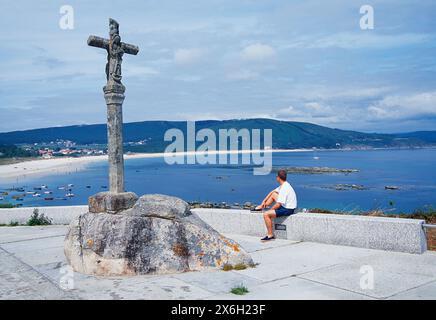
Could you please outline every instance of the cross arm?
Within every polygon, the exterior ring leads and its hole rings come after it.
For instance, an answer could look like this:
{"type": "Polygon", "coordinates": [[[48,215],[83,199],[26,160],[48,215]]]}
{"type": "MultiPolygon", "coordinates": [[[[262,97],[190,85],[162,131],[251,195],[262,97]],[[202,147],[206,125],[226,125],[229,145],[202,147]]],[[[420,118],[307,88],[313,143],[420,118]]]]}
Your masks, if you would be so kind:
{"type": "MultiPolygon", "coordinates": [[[[90,35],[87,42],[89,46],[90,46],[107,49],[109,48],[109,40],[96,36],[90,35]]],[[[121,45],[124,52],[128,54],[136,55],[139,51],[139,47],[134,45],[129,44],[122,42],[121,45]]]]}
{"type": "Polygon", "coordinates": [[[87,42],[89,46],[91,46],[101,48],[108,49],[109,45],[109,40],[96,36],[90,35],[87,42]]]}
{"type": "Polygon", "coordinates": [[[125,53],[135,55],[139,52],[139,47],[134,45],[123,43],[121,43],[123,49],[125,53]]]}

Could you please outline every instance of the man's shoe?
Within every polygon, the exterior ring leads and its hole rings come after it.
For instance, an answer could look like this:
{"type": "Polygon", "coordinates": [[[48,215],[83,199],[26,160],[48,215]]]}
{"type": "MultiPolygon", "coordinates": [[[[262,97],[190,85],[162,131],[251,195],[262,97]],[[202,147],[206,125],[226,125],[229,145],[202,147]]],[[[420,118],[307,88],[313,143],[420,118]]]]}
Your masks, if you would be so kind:
{"type": "Polygon", "coordinates": [[[263,242],[270,241],[270,240],[274,240],[276,238],[274,236],[270,237],[266,236],[260,240],[263,242]]]}
{"type": "Polygon", "coordinates": [[[264,210],[262,209],[258,209],[255,208],[250,210],[252,212],[260,212],[264,210]]]}

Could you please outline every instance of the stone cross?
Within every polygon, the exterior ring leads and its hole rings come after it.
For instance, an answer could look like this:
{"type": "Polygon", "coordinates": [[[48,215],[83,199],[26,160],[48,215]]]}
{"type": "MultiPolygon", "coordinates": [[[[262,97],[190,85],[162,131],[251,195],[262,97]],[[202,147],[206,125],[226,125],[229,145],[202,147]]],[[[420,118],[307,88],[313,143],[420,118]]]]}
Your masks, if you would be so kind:
{"type": "Polygon", "coordinates": [[[119,34],[119,24],[113,19],[109,19],[109,40],[95,36],[89,36],[87,45],[105,49],[107,53],[106,75],[107,83],[103,89],[107,107],[107,123],[108,145],[109,169],[109,184],[111,193],[124,193],[124,172],[123,149],[123,139],[122,128],[123,124],[122,115],[122,106],[125,96],[124,97],[125,88],[121,81],[121,69],[122,57],[124,53],[135,55],[139,52],[139,47],[121,42],[121,38],[119,34]]]}

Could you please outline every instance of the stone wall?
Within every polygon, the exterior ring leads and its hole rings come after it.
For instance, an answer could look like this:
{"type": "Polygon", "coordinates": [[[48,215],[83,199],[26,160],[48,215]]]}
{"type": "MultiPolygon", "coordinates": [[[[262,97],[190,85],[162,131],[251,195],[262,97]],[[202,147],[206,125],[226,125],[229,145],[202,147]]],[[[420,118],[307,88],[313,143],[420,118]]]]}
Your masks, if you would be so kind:
{"type": "MultiPolygon", "coordinates": [[[[300,213],[288,217],[276,219],[274,223],[276,236],[282,238],[298,241],[306,241],[331,244],[410,253],[422,253],[427,249],[426,237],[423,227],[424,220],[344,215],[305,213],[300,213]]],[[[261,213],[252,213],[246,210],[204,209],[193,209],[197,214],[206,222],[222,233],[233,233],[257,236],[264,236],[266,231],[261,213]]]]}
{"type": "Polygon", "coordinates": [[[25,224],[28,220],[32,214],[34,209],[38,209],[39,213],[44,215],[52,219],[52,223],[58,225],[66,225],[70,223],[74,218],[88,211],[88,206],[84,205],[79,206],[64,206],[42,207],[26,207],[7,209],[0,209],[0,224],[8,224],[12,222],[17,222],[20,224],[25,224]]]}

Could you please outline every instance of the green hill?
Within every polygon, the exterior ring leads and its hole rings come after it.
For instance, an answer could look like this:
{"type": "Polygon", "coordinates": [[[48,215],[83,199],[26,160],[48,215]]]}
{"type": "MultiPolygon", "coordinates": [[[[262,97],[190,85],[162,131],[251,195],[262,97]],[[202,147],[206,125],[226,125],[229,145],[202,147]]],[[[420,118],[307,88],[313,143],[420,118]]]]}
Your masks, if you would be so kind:
{"type": "MultiPolygon", "coordinates": [[[[209,120],[196,122],[196,131],[207,127],[217,133],[219,129],[227,129],[234,128],[238,130],[243,128],[252,129],[273,129],[273,148],[277,149],[294,148],[335,148],[339,146],[343,148],[350,147],[355,148],[378,147],[419,147],[431,145],[436,145],[436,131],[395,134],[388,134],[366,133],[329,128],[309,123],[286,121],[280,121],[268,119],[245,119],[241,120],[227,120],[221,121],[209,120]]],[[[0,144],[15,144],[46,143],[57,140],[70,140],[80,144],[107,144],[106,124],[96,124],[94,125],[83,125],[47,128],[0,133],[0,144]]],[[[163,151],[169,143],[164,141],[164,134],[168,129],[177,128],[186,133],[186,122],[180,121],[145,121],[124,124],[124,142],[133,142],[146,140],[146,144],[127,146],[127,150],[139,152],[154,152],[163,151]]]]}

